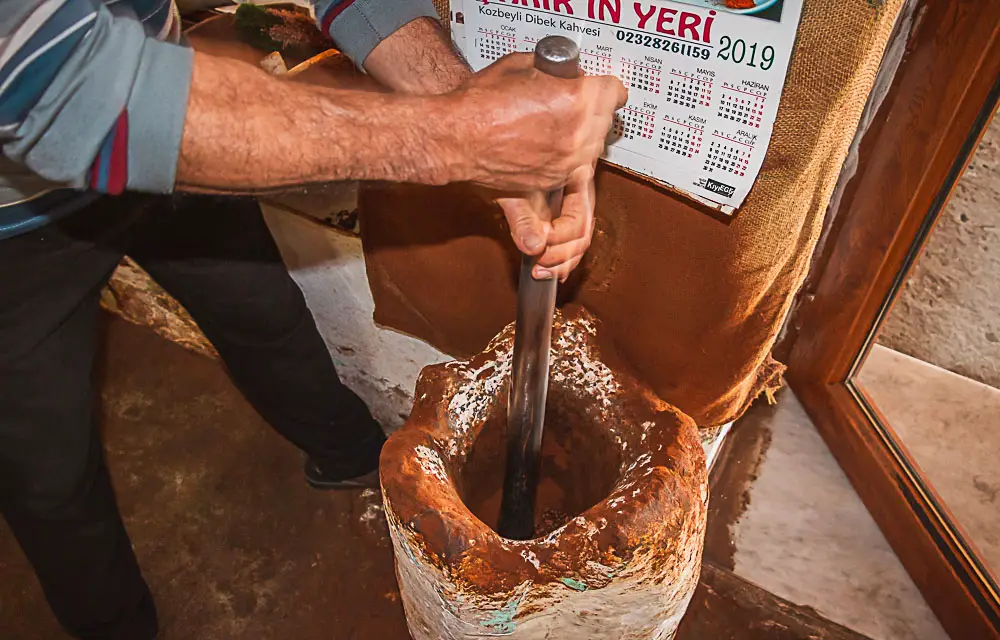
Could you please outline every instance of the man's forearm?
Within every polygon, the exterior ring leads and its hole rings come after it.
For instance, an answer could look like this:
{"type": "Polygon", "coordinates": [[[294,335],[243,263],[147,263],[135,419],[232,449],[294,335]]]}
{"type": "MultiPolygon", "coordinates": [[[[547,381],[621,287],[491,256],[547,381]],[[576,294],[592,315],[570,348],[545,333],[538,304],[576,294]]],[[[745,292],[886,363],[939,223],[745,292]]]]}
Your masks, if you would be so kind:
{"type": "Polygon", "coordinates": [[[464,82],[473,72],[454,47],[438,21],[427,18],[418,18],[403,26],[379,44],[364,61],[366,72],[383,85],[399,92],[413,94],[442,94],[452,91],[464,82]]]}
{"type": "Polygon", "coordinates": [[[457,157],[460,145],[448,131],[450,98],[395,95],[330,89],[276,79],[251,65],[196,53],[192,83],[177,172],[178,189],[205,192],[258,193],[297,185],[340,180],[381,180],[438,184],[461,179],[462,160],[457,157]]]}
{"type": "Polygon", "coordinates": [[[303,184],[355,179],[438,184],[465,180],[505,191],[547,190],[564,185],[583,168],[589,172],[603,148],[614,111],[626,102],[625,90],[617,79],[606,77],[560,79],[535,72],[530,55],[507,56],[445,95],[431,96],[363,92],[328,88],[278,79],[247,63],[196,53],[176,172],[176,184],[180,189],[230,193],[259,193],[303,184]]]}

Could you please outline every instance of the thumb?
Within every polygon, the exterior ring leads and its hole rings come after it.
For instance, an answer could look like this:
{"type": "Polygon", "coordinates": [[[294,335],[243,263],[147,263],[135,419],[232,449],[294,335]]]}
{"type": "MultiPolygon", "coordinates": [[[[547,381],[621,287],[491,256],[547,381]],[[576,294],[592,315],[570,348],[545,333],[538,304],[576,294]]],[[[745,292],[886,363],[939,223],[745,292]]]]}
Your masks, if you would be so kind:
{"type": "Polygon", "coordinates": [[[540,219],[531,201],[521,197],[501,198],[496,200],[503,210],[508,222],[515,245],[523,253],[527,255],[538,255],[544,251],[551,228],[550,224],[540,219]]]}

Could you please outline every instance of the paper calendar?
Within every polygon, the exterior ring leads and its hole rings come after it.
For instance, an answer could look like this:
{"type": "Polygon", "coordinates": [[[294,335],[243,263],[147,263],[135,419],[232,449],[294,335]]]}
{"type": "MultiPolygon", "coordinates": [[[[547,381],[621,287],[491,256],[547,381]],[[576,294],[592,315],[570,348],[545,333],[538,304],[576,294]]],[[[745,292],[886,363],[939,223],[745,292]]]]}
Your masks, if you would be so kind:
{"type": "Polygon", "coordinates": [[[629,90],[629,103],[616,114],[604,159],[656,181],[729,215],[742,204],[759,173],[769,142],[802,9],[802,0],[703,0],[640,2],[616,0],[451,0],[452,37],[476,71],[511,52],[532,52],[538,40],[548,35],[565,35],[581,45],[581,70],[588,75],[616,75],[629,90]]]}

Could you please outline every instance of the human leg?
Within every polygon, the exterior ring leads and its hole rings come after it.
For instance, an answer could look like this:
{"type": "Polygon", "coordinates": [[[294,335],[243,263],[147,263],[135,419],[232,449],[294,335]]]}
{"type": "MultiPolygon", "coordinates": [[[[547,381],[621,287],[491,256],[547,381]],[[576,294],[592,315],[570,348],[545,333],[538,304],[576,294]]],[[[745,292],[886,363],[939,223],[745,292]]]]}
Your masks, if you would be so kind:
{"type": "Polygon", "coordinates": [[[156,637],[157,620],[151,594],[141,575],[115,501],[96,424],[92,372],[97,343],[100,291],[121,257],[121,245],[139,200],[105,198],[58,223],[0,243],[0,399],[0,509],[36,572],[51,608],[65,629],[76,637],[91,640],[141,640],[156,637]]]}
{"type": "Polygon", "coordinates": [[[290,277],[255,200],[248,198],[188,196],[175,198],[171,209],[159,211],[146,222],[130,255],[185,306],[219,352],[237,385],[259,412],[281,434],[316,460],[326,478],[333,480],[350,479],[376,469],[384,435],[363,401],[341,382],[300,289],[290,277]]]}

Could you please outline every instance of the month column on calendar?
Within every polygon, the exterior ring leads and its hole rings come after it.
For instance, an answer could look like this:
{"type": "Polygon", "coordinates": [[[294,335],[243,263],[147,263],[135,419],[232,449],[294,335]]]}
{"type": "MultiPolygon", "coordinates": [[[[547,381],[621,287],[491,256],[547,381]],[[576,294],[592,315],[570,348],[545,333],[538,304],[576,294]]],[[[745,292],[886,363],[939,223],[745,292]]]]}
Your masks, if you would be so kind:
{"type": "Polygon", "coordinates": [[[645,101],[637,105],[627,105],[615,114],[611,134],[613,138],[617,138],[622,141],[629,141],[636,140],[641,141],[653,139],[656,126],[656,104],[645,101]]]}
{"type": "Polygon", "coordinates": [[[670,116],[664,116],[658,144],[658,148],[665,152],[684,158],[692,158],[700,153],[704,137],[705,119],[695,116],[690,116],[684,120],[676,119],[670,116]]]}
{"type": "Polygon", "coordinates": [[[768,86],[758,83],[744,80],[740,81],[723,81],[717,92],[717,101],[712,110],[711,133],[705,137],[707,144],[703,146],[702,171],[708,177],[720,180],[727,178],[743,178],[751,171],[750,167],[754,162],[754,154],[768,101],[768,86]]]}
{"type": "Polygon", "coordinates": [[[745,81],[741,83],[723,82],[716,115],[731,124],[746,128],[760,129],[768,99],[768,87],[759,83],[745,81]]]}
{"type": "Polygon", "coordinates": [[[498,28],[479,27],[476,37],[476,49],[482,60],[491,63],[510,53],[518,50],[516,30],[512,27],[502,25],[498,28]]]}
{"type": "Polygon", "coordinates": [[[596,45],[582,48],[580,52],[580,67],[584,74],[589,75],[615,75],[615,66],[613,62],[612,47],[607,45],[596,45]]]}
{"type": "Polygon", "coordinates": [[[741,129],[737,134],[728,133],[719,129],[714,129],[709,137],[709,143],[706,148],[702,168],[710,177],[718,178],[722,176],[742,177],[746,175],[757,140],[757,135],[741,129]]]}

